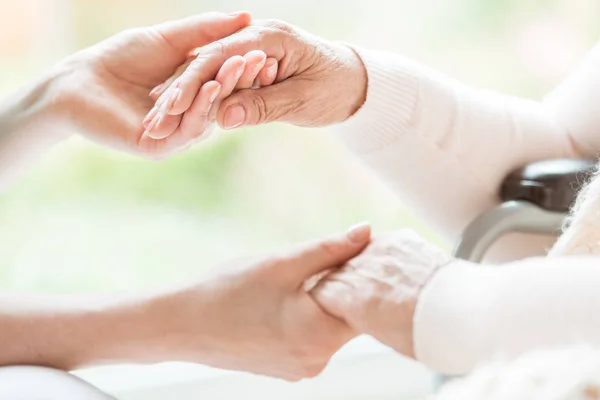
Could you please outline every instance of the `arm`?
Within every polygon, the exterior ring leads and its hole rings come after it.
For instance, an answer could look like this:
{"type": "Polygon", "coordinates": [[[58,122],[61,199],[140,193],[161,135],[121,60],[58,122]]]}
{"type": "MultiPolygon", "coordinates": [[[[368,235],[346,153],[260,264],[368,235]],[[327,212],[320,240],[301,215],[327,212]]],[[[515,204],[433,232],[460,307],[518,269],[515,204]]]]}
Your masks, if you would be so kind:
{"type": "MultiPolygon", "coordinates": [[[[600,62],[600,48],[594,50],[584,67],[543,103],[506,96],[471,88],[397,55],[377,51],[357,50],[358,55],[346,46],[322,39],[280,21],[255,21],[252,26],[199,50],[198,58],[170,86],[183,91],[161,125],[159,136],[167,136],[178,127],[184,133],[196,118],[190,106],[200,87],[227,58],[257,47],[278,61],[280,66],[275,85],[255,90],[244,90],[230,96],[220,104],[216,119],[224,129],[280,121],[302,126],[321,126],[344,122],[337,127],[350,148],[387,181],[403,200],[453,242],[473,217],[497,205],[500,182],[513,168],[538,159],[591,155],[600,145],[592,139],[597,113],[593,106],[598,103],[600,75],[595,73],[600,62]]],[[[513,238],[495,251],[515,258],[523,243],[522,238],[513,238]]],[[[166,104],[166,91],[159,103],[166,104]]],[[[541,248],[550,244],[543,241],[541,248]]]]}
{"type": "Polygon", "coordinates": [[[68,136],[73,130],[67,117],[68,107],[57,93],[57,84],[67,73],[66,69],[54,71],[48,74],[18,91],[0,103],[0,189],[4,189],[19,178],[29,165],[33,163],[49,148],[68,136]]]}
{"type": "Polygon", "coordinates": [[[538,258],[524,260],[497,267],[487,267],[461,262],[456,262],[440,270],[425,287],[418,301],[414,322],[415,352],[417,358],[433,369],[451,374],[466,373],[479,364],[489,360],[497,354],[503,354],[512,357],[531,350],[587,344],[595,346],[600,345],[600,324],[598,320],[600,276],[597,257],[587,256],[573,256],[552,259],[538,258]]]}
{"type": "Polygon", "coordinates": [[[166,348],[170,345],[161,337],[161,333],[170,322],[167,314],[161,311],[160,301],[149,296],[125,296],[121,295],[101,296],[88,296],[28,295],[16,293],[5,293],[0,296],[0,340],[5,344],[0,352],[0,365],[41,365],[68,370],[91,365],[121,362],[148,362],[160,360],[163,355],[157,353],[161,344],[166,348]]]}
{"type": "Polygon", "coordinates": [[[121,294],[99,295],[50,295],[0,294],[0,366],[17,364],[40,365],[69,369],[98,364],[130,362],[149,363],[168,361],[196,362],[220,368],[240,370],[292,380],[314,376],[322,371],[333,354],[356,334],[344,323],[326,314],[310,297],[303,286],[308,279],[340,265],[361,252],[371,239],[369,225],[359,225],[345,233],[335,235],[256,260],[240,260],[218,267],[218,272],[198,282],[137,295],[121,294]]]}
{"type": "Polygon", "coordinates": [[[435,370],[449,374],[463,374],[498,355],[513,357],[532,350],[561,346],[565,347],[582,344],[600,346],[600,321],[597,316],[600,305],[600,273],[597,256],[574,256],[551,258],[534,258],[498,266],[484,266],[464,261],[453,260],[445,253],[410,231],[398,231],[375,238],[361,254],[321,280],[311,293],[326,311],[344,320],[357,332],[369,334],[404,355],[415,358],[435,370]]]}
{"type": "MultiPolygon", "coordinates": [[[[0,102],[0,190],[15,181],[45,150],[73,133],[81,133],[91,140],[119,149],[150,158],[163,158],[186,149],[196,139],[192,136],[171,140],[156,140],[144,135],[143,119],[154,103],[148,95],[154,86],[172,74],[175,69],[183,63],[194,48],[231,34],[250,23],[250,16],[246,13],[225,14],[219,13],[207,13],[147,27],[127,30],[72,56],[60,63],[41,78],[0,102]]],[[[199,108],[204,109],[220,85],[231,85],[229,81],[216,82],[214,74],[208,82],[208,90],[199,97],[199,108]]],[[[257,63],[241,61],[249,67],[257,63]]]]}
{"type": "MultiPolygon", "coordinates": [[[[579,69],[542,102],[522,99],[471,88],[396,54],[359,49],[369,77],[367,101],[356,114],[337,127],[340,136],[359,157],[384,179],[403,201],[454,243],[467,224],[477,216],[499,204],[498,193],[502,181],[511,170],[536,160],[566,157],[594,156],[600,148],[597,132],[600,121],[597,104],[600,100],[600,74],[596,72],[600,64],[600,45],[591,52],[579,69]]],[[[502,241],[494,248],[495,258],[515,258],[533,254],[531,249],[523,249],[523,235],[517,234],[502,241]]],[[[529,235],[529,246],[542,251],[550,242],[529,235]]]]}

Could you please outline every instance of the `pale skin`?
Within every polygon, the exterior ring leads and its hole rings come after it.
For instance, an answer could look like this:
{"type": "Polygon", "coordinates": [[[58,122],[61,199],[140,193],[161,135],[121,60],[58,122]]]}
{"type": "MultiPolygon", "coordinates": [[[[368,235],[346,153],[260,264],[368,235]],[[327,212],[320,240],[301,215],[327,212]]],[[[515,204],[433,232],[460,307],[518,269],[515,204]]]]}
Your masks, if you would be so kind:
{"type": "MultiPolygon", "coordinates": [[[[357,54],[347,46],[319,38],[279,20],[253,21],[250,26],[228,37],[199,49],[197,58],[185,68],[178,70],[161,89],[157,102],[163,109],[162,118],[153,125],[150,134],[157,137],[177,136],[194,125],[194,121],[201,118],[189,107],[197,93],[201,93],[207,79],[228,57],[246,52],[250,48],[259,48],[279,63],[278,75],[274,83],[256,90],[243,90],[228,96],[212,114],[223,129],[262,124],[275,121],[291,123],[300,126],[323,126],[342,122],[355,113],[365,101],[367,81],[365,68],[357,54]]],[[[328,313],[345,321],[356,332],[369,334],[406,356],[414,358],[413,319],[419,295],[431,277],[437,270],[451,261],[450,256],[410,231],[400,231],[374,239],[370,246],[360,255],[347,263],[340,269],[328,274],[311,290],[311,294],[328,313]]]]}
{"type": "MultiPolygon", "coordinates": [[[[144,293],[70,296],[2,294],[0,304],[0,342],[7,344],[0,353],[0,366],[20,364],[43,365],[67,370],[99,364],[127,362],[146,363],[179,360],[297,380],[318,374],[337,350],[356,334],[347,324],[325,312],[303,288],[305,280],[316,274],[339,267],[362,251],[371,240],[370,226],[363,224],[342,233],[253,260],[238,260],[216,268],[217,273],[201,281],[144,293]]],[[[154,159],[174,154],[193,144],[202,130],[156,139],[144,135],[143,117],[152,106],[151,90],[174,73],[196,48],[236,32],[251,22],[247,13],[230,14],[209,13],[182,20],[123,32],[60,63],[45,75],[6,99],[0,107],[0,179],[4,187],[19,176],[23,160],[30,161],[45,149],[76,132],[102,144],[154,159]]],[[[242,55],[227,57],[215,71],[198,98],[200,116],[210,113],[211,102],[245,87],[267,85],[273,80],[274,62],[263,52],[250,49],[242,55]]]]}
{"type": "Polygon", "coordinates": [[[361,252],[370,240],[370,228],[364,224],[343,233],[253,260],[238,260],[219,267],[216,273],[204,280],[148,293],[69,296],[2,294],[0,305],[0,338],[6,345],[0,355],[0,365],[43,365],[68,370],[91,365],[128,362],[151,363],[166,361],[194,362],[217,367],[245,371],[293,380],[314,376],[321,372],[332,355],[356,334],[346,324],[324,312],[303,288],[304,281],[313,275],[338,266],[361,252]]]}
{"type": "MultiPolygon", "coordinates": [[[[403,237],[375,239],[364,255],[348,265],[371,241],[370,227],[364,224],[346,232],[252,261],[240,260],[218,268],[219,273],[198,282],[151,292],[100,296],[75,295],[66,296],[3,294],[0,304],[0,341],[12,344],[0,352],[0,365],[31,364],[67,369],[107,363],[133,362],[188,361],[296,380],[317,375],[326,365],[333,353],[358,333],[369,333],[407,355],[412,355],[412,316],[416,299],[430,274],[420,274],[391,290],[390,282],[401,283],[379,267],[380,251],[393,253],[398,267],[410,263],[418,271],[421,259],[407,250],[403,237]],[[366,311],[379,302],[391,305],[386,313],[403,316],[391,325],[366,311]],[[305,288],[305,281],[334,270],[309,293],[305,288]],[[401,301],[391,295],[402,293],[401,301]]],[[[211,13],[165,24],[126,31],[65,60],[41,78],[14,94],[0,106],[1,155],[0,182],[5,186],[20,175],[22,162],[34,159],[41,151],[78,131],[91,140],[152,159],[163,158],[186,149],[206,133],[215,119],[221,126],[246,125],[278,120],[309,126],[324,125],[342,121],[358,109],[365,97],[366,75],[361,62],[350,48],[320,39],[278,23],[263,21],[250,29],[236,33],[250,23],[250,15],[211,13]],[[227,125],[228,113],[237,106],[244,107],[244,121],[227,125]],[[259,42],[243,40],[247,32],[262,37],[272,48],[252,48],[259,42]],[[334,86],[347,91],[333,102],[329,90],[334,86]],[[187,68],[184,64],[195,51],[199,54],[187,68]],[[232,41],[231,47],[221,47],[220,39],[232,41]],[[333,86],[313,91],[324,81],[333,86]],[[181,72],[187,81],[176,79],[181,72]]],[[[435,272],[435,266],[427,264],[425,271],[435,272]]],[[[412,236],[405,243],[420,242],[412,236]]]]}

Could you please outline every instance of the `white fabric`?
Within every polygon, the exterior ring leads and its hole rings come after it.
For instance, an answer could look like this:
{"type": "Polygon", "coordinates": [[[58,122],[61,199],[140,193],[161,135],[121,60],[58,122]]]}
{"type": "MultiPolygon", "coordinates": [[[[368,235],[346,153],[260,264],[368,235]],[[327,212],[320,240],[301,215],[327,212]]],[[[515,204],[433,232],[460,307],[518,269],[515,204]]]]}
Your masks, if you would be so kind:
{"type": "MultiPolygon", "coordinates": [[[[577,70],[543,101],[527,100],[474,89],[397,55],[385,52],[357,49],[367,68],[369,83],[366,103],[353,117],[337,127],[339,134],[352,150],[394,189],[400,199],[449,240],[454,241],[473,218],[498,204],[497,193],[502,180],[512,169],[537,160],[565,157],[593,156],[600,150],[600,46],[596,46],[577,70]]],[[[580,341],[600,344],[600,319],[595,315],[600,306],[600,269],[595,258],[558,257],[554,259],[532,259],[498,267],[482,267],[457,263],[441,270],[426,287],[420,299],[415,317],[414,337],[417,357],[431,368],[448,373],[464,373],[498,353],[514,354],[534,348],[580,341]]],[[[513,235],[497,245],[493,252],[498,260],[514,259],[543,251],[551,243],[523,235],[513,235]]]]}

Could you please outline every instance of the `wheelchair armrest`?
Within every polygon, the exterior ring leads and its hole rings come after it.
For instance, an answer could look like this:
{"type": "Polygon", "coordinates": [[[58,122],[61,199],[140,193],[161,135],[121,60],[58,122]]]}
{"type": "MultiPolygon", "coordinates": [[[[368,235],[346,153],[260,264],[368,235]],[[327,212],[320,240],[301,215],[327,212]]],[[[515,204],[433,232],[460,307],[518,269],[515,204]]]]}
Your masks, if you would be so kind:
{"type": "Polygon", "coordinates": [[[532,163],[512,172],[504,181],[501,190],[501,198],[504,202],[508,201],[519,200],[530,202],[546,210],[556,212],[568,212],[574,201],[581,187],[596,170],[597,159],[555,159],[532,163]]]}

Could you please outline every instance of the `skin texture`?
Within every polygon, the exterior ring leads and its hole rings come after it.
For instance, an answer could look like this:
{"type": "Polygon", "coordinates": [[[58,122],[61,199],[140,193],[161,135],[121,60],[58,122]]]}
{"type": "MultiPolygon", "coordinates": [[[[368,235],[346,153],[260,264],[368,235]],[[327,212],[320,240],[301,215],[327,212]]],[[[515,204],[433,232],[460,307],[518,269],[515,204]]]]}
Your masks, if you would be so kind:
{"type": "Polygon", "coordinates": [[[358,109],[365,101],[367,80],[365,68],[357,55],[349,47],[322,39],[280,21],[266,20],[253,22],[249,27],[200,49],[197,58],[178,76],[172,78],[169,86],[158,101],[163,106],[166,117],[154,128],[158,137],[176,136],[180,133],[173,127],[182,127],[182,122],[190,113],[190,108],[194,98],[202,89],[202,85],[210,79],[229,57],[242,54],[253,49],[260,50],[279,63],[275,84],[254,90],[242,90],[226,98],[218,107],[216,118],[220,126],[227,129],[276,121],[287,122],[301,126],[324,126],[344,121],[358,109]],[[167,106],[165,98],[171,96],[170,92],[178,88],[181,92],[177,100],[167,106]]]}
{"type": "Polygon", "coordinates": [[[441,267],[449,263],[453,259],[443,251],[409,230],[402,230],[375,238],[365,251],[338,270],[331,272],[312,289],[311,293],[314,297],[328,313],[346,321],[353,330],[370,335],[404,355],[414,358],[413,329],[413,322],[416,305],[421,291],[433,274],[441,267]]]}
{"type": "MultiPolygon", "coordinates": [[[[234,56],[225,61],[217,74],[215,79],[204,84],[194,99],[187,115],[181,122],[181,126],[174,128],[191,140],[197,139],[206,132],[210,132],[214,126],[214,114],[210,110],[217,110],[221,101],[233,93],[240,90],[265,86],[272,84],[276,77],[277,62],[273,59],[267,59],[265,53],[259,50],[249,52],[243,56],[234,56]]],[[[165,107],[169,107],[179,95],[179,89],[171,91],[171,97],[162,97],[160,102],[156,104],[144,119],[143,123],[146,130],[143,134],[158,140],[166,138],[153,128],[162,123],[165,114],[162,101],[166,101],[165,107]]],[[[157,100],[167,87],[165,83],[154,88],[150,93],[151,98],[157,100]]],[[[183,72],[195,58],[191,56],[186,63],[179,67],[174,76],[183,72]]]]}

